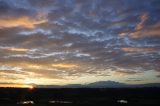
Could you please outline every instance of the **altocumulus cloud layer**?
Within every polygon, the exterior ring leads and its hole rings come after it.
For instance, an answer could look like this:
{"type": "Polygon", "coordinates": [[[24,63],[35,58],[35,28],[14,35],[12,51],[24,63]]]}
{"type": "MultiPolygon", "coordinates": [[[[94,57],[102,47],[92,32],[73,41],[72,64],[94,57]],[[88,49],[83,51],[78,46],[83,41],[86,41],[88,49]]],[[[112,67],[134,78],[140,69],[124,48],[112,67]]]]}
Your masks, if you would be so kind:
{"type": "Polygon", "coordinates": [[[0,0],[0,80],[0,85],[19,84],[60,84],[77,83],[90,82],[100,80],[120,80],[126,82],[134,78],[133,83],[139,83],[135,81],[157,82],[159,80],[160,64],[160,14],[159,16],[160,8],[160,0],[0,0]]]}

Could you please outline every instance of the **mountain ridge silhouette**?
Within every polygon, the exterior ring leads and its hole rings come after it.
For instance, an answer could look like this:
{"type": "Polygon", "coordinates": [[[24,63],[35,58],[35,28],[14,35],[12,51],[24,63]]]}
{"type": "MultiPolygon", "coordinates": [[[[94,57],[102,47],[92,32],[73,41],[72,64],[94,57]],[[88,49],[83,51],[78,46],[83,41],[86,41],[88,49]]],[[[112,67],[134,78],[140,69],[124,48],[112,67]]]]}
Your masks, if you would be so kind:
{"type": "Polygon", "coordinates": [[[34,87],[41,88],[136,88],[151,87],[160,87],[160,83],[154,83],[138,84],[128,84],[114,81],[110,81],[111,80],[107,81],[99,81],[91,83],[85,84],[76,84],[60,85],[38,85],[34,87]]]}

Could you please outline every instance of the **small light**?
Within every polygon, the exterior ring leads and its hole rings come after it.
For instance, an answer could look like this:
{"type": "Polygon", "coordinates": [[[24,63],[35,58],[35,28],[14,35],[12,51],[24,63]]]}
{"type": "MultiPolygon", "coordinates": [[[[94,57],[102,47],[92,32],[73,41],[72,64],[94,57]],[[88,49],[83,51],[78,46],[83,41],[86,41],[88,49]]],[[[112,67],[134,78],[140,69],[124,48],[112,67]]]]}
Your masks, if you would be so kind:
{"type": "Polygon", "coordinates": [[[127,104],[129,102],[126,100],[117,100],[117,102],[123,104],[127,104]]]}

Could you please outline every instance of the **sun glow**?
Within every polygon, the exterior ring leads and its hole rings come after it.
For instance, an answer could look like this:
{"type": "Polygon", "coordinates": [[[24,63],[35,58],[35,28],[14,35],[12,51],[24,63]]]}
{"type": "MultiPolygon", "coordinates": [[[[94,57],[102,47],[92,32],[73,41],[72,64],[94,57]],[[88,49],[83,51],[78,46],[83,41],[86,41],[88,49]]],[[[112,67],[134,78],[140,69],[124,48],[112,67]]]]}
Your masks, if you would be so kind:
{"type": "Polygon", "coordinates": [[[29,51],[29,49],[23,48],[10,47],[0,47],[0,49],[7,50],[7,51],[20,52],[25,52],[29,51]]]}
{"type": "Polygon", "coordinates": [[[31,85],[29,88],[31,90],[35,88],[31,85]]]}
{"type": "Polygon", "coordinates": [[[27,88],[32,89],[35,88],[31,85],[28,85],[18,84],[0,84],[0,87],[9,88],[27,88]]]}
{"type": "Polygon", "coordinates": [[[35,25],[45,23],[48,21],[47,19],[35,20],[27,16],[23,16],[21,17],[15,18],[11,17],[3,18],[5,19],[1,18],[0,17],[0,21],[1,25],[0,23],[0,29],[5,28],[19,27],[23,27],[26,28],[31,29],[35,28],[35,25]]]}

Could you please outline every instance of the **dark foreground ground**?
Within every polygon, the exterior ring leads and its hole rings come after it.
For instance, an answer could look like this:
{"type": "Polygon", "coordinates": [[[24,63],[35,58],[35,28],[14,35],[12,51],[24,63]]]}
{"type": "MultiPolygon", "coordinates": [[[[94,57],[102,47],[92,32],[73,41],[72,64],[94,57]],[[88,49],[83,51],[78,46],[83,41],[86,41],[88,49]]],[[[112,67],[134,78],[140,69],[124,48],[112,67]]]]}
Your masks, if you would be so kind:
{"type": "Polygon", "coordinates": [[[160,106],[160,88],[132,88],[110,89],[96,89],[82,88],[76,89],[78,88],[73,89],[69,88],[57,89],[31,89],[18,89],[4,88],[0,88],[0,106],[17,106],[25,104],[28,106],[28,105],[41,106],[74,106],[85,105],[90,106],[88,105],[105,106],[160,106]]]}

